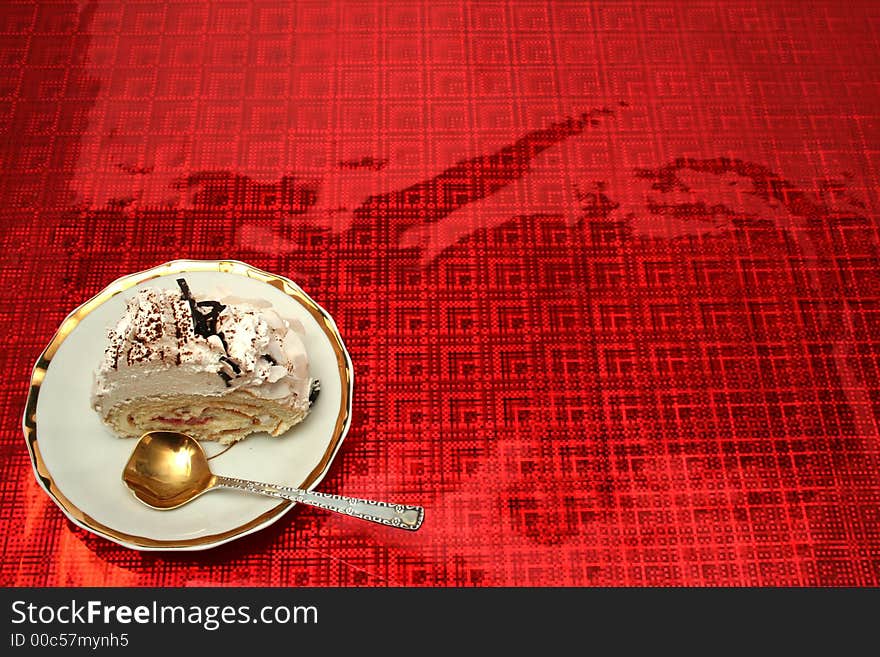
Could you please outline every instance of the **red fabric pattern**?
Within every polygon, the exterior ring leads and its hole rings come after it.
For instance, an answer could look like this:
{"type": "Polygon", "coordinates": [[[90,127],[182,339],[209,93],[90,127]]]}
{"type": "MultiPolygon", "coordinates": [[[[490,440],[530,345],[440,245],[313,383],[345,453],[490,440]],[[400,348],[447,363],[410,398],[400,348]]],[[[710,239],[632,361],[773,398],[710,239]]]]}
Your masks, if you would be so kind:
{"type": "Polygon", "coordinates": [[[869,2],[610,3],[520,2],[242,2],[15,2],[0,7],[0,234],[4,349],[0,439],[0,583],[7,585],[335,585],[352,586],[713,585],[878,586],[880,577],[878,184],[880,4],[869,2]],[[238,259],[294,279],[333,314],[352,354],[356,373],[355,422],[321,490],[425,504],[427,523],[413,536],[303,507],[255,535],[202,554],[144,554],[122,548],[72,526],[36,484],[19,428],[31,366],[66,313],[119,276],[179,257],[238,259]]]}

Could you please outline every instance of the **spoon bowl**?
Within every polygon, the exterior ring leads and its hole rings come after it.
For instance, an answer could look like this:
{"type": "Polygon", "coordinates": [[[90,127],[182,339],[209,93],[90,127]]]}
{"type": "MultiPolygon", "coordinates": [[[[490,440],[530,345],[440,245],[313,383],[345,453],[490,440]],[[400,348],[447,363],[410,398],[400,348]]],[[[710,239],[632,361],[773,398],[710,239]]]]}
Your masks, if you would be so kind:
{"type": "Polygon", "coordinates": [[[200,444],[188,434],[168,431],[153,431],[145,434],[140,438],[123,470],[122,477],[124,483],[139,501],[157,510],[170,510],[181,506],[204,493],[219,487],[238,489],[339,512],[357,518],[412,531],[420,527],[424,517],[424,508],[417,506],[394,504],[304,490],[280,485],[268,484],[222,476],[212,473],[208,460],[200,444]]]}
{"type": "Polygon", "coordinates": [[[179,507],[212,488],[214,476],[211,471],[206,455],[198,442],[186,434],[164,431],[157,431],[144,434],[135,447],[123,471],[123,481],[139,500],[151,507],[162,510],[173,509],[179,507]]]}

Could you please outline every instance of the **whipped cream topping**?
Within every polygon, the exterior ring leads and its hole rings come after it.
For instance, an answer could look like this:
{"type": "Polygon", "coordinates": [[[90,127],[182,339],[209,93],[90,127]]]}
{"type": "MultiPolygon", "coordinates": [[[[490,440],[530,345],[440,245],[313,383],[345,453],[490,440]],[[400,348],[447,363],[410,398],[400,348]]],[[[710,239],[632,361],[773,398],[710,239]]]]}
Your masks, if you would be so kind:
{"type": "Polygon", "coordinates": [[[135,398],[179,394],[223,395],[231,390],[244,390],[256,396],[288,404],[308,406],[310,383],[308,357],[302,340],[303,326],[296,320],[282,318],[268,302],[229,297],[213,301],[194,301],[185,282],[180,282],[183,292],[171,289],[151,288],[142,289],[128,301],[125,313],[108,333],[109,344],[95,376],[92,398],[93,406],[104,418],[114,405],[135,398]]]}

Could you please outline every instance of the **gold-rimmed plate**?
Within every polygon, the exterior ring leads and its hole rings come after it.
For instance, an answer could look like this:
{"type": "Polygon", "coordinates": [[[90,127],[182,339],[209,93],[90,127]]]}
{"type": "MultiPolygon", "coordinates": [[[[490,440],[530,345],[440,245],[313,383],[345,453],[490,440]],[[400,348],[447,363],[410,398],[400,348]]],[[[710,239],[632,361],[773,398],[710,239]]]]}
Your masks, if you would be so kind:
{"type": "Polygon", "coordinates": [[[121,472],[133,448],[134,440],[117,438],[103,425],[89,404],[94,372],[106,345],[106,332],[124,311],[125,301],[145,286],[177,288],[176,280],[184,275],[194,292],[220,290],[234,296],[267,300],[283,315],[301,320],[305,330],[304,340],[310,359],[311,375],[321,381],[321,391],[307,419],[282,436],[253,435],[221,454],[218,446],[205,444],[216,457],[211,463],[216,472],[237,477],[312,489],[324,478],[350,426],[353,378],[352,362],[332,318],[296,284],[281,276],[265,272],[238,261],[203,261],[179,260],[120,278],[73,312],[65,320],[35,365],[24,418],[24,433],[37,480],[73,523],[128,548],[143,550],[198,550],[214,547],[269,526],[292,508],[295,504],[231,491],[216,491],[173,511],[156,511],[136,501],[121,481],[121,472]]]}

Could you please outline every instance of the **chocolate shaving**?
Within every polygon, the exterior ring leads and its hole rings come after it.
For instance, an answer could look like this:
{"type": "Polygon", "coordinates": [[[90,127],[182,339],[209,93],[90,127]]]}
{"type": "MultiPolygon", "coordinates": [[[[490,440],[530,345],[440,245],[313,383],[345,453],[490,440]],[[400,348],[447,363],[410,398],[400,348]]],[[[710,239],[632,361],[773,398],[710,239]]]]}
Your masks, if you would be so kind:
{"type": "Polygon", "coordinates": [[[241,370],[240,366],[233,360],[226,356],[219,357],[222,362],[228,363],[232,369],[234,374],[240,374],[241,370]]]}
{"type": "Polygon", "coordinates": [[[308,400],[309,402],[309,406],[311,407],[317,399],[320,393],[321,389],[320,380],[315,379],[311,383],[308,400]]]}
{"type": "Polygon", "coordinates": [[[181,289],[184,299],[192,302],[193,299],[189,288],[187,283],[185,279],[181,278],[176,281],[181,289]]]}
{"type": "MultiPolygon", "coordinates": [[[[223,346],[224,350],[228,355],[228,344],[223,333],[216,331],[220,313],[227,307],[218,301],[210,300],[198,301],[194,299],[185,279],[181,278],[177,282],[182,292],[182,296],[189,304],[192,316],[194,333],[206,339],[211,336],[218,336],[223,346]]],[[[228,364],[235,375],[241,374],[241,367],[227,356],[222,356],[220,360],[228,364]]],[[[217,373],[224,381],[228,388],[233,376],[222,370],[217,373]]]]}
{"type": "MultiPolygon", "coordinates": [[[[189,303],[193,322],[194,333],[202,337],[207,338],[213,335],[218,335],[217,330],[217,324],[220,313],[227,307],[217,301],[208,300],[204,301],[196,301],[192,296],[191,292],[185,279],[177,279],[177,282],[183,294],[183,298],[189,303]],[[209,308],[207,312],[203,311],[202,308],[209,308]]],[[[221,339],[225,346],[225,340],[221,339]]]]}
{"type": "Polygon", "coordinates": [[[216,335],[220,340],[223,346],[224,350],[227,354],[229,353],[228,344],[225,338],[225,336],[223,332],[218,332],[216,335]]]}
{"type": "Polygon", "coordinates": [[[277,365],[277,362],[271,355],[267,354],[263,354],[261,357],[266,360],[269,364],[273,366],[277,365]]]}
{"type": "Polygon", "coordinates": [[[203,301],[195,303],[195,307],[193,315],[194,325],[195,332],[205,338],[217,334],[217,323],[220,313],[226,306],[215,301],[203,301]],[[211,308],[207,313],[201,309],[205,307],[211,308]]]}

